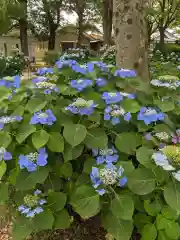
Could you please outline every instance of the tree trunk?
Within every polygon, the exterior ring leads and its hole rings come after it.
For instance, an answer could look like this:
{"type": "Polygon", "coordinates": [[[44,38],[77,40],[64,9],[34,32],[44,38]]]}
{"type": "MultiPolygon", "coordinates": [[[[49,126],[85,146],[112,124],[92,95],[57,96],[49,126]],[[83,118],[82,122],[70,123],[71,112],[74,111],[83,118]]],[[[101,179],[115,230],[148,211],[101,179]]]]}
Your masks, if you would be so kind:
{"type": "Polygon", "coordinates": [[[78,17],[78,36],[77,45],[79,48],[82,44],[83,36],[83,13],[80,13],[78,17]]]}
{"type": "Polygon", "coordinates": [[[145,12],[146,0],[114,0],[113,4],[114,14],[114,28],[116,39],[116,63],[119,68],[135,69],[143,81],[149,81],[148,58],[148,47],[147,32],[147,28],[145,18],[145,12]]]}
{"type": "Polygon", "coordinates": [[[27,0],[20,0],[20,1],[23,11],[22,10],[23,14],[20,17],[19,21],[20,33],[21,50],[24,54],[25,56],[29,56],[28,45],[28,36],[27,32],[28,28],[27,17],[27,0]]]}
{"type": "Polygon", "coordinates": [[[86,4],[86,1],[84,0],[76,0],[76,8],[78,16],[78,36],[77,45],[79,48],[82,44],[83,36],[83,30],[84,32],[83,26],[84,12],[86,4]]]}
{"type": "Polygon", "coordinates": [[[108,44],[106,45],[110,46],[112,42],[112,27],[113,11],[113,0],[103,0],[103,36],[104,44],[108,44]]]}
{"type": "Polygon", "coordinates": [[[49,38],[48,41],[48,50],[54,50],[55,49],[56,37],[56,25],[55,27],[53,23],[52,25],[49,26],[50,32],[49,38]]]}
{"type": "Polygon", "coordinates": [[[165,30],[163,26],[161,27],[159,27],[160,38],[159,45],[161,50],[163,51],[165,47],[165,30]]]}

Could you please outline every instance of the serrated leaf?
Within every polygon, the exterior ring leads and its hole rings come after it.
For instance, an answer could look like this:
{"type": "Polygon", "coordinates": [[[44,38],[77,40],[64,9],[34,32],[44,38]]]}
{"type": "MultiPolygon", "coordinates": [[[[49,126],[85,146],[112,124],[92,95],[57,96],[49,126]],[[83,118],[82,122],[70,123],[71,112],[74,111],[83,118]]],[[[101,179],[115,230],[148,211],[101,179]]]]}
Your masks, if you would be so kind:
{"type": "Polygon", "coordinates": [[[138,147],[141,143],[141,138],[137,133],[131,132],[129,133],[122,133],[117,136],[115,142],[115,144],[118,150],[127,154],[131,154],[135,152],[133,151],[136,151],[137,145],[138,147]]]}
{"type": "Polygon", "coordinates": [[[96,160],[94,158],[90,157],[88,157],[85,162],[84,165],[83,172],[90,174],[92,170],[93,165],[97,164],[96,163],[96,160]]]}
{"type": "Polygon", "coordinates": [[[67,211],[68,210],[63,209],[60,213],[59,211],[55,217],[54,226],[55,229],[62,229],[69,228],[71,223],[71,219],[67,211]]]}
{"type": "Polygon", "coordinates": [[[88,147],[93,149],[94,147],[95,149],[102,148],[106,148],[108,143],[108,138],[104,130],[105,129],[97,128],[91,128],[93,129],[89,129],[87,135],[86,140],[85,138],[85,143],[88,147]]]}
{"type": "Polygon", "coordinates": [[[64,161],[67,162],[71,160],[75,160],[82,154],[84,147],[84,145],[80,145],[73,147],[71,145],[67,144],[65,144],[64,155],[64,161]]]}
{"type": "Polygon", "coordinates": [[[139,111],[141,107],[140,107],[139,103],[135,100],[131,99],[127,99],[122,102],[122,106],[126,112],[128,112],[135,113],[139,111]]]}
{"type": "Polygon", "coordinates": [[[63,135],[65,139],[68,143],[74,147],[80,144],[85,139],[87,132],[87,131],[84,125],[78,124],[67,124],[69,125],[65,125],[64,128],[63,135]]]}
{"type": "Polygon", "coordinates": [[[7,168],[6,162],[4,161],[0,161],[0,181],[1,179],[5,173],[7,168]]]}
{"type": "Polygon", "coordinates": [[[6,132],[0,131],[0,147],[2,147],[7,148],[10,144],[12,140],[12,139],[8,132],[6,132]]]}
{"type": "Polygon", "coordinates": [[[26,140],[27,137],[36,131],[36,127],[33,125],[27,124],[23,124],[22,126],[21,124],[18,130],[18,133],[16,137],[17,142],[20,144],[25,140],[26,140]]]}
{"type": "Polygon", "coordinates": [[[156,166],[153,163],[152,158],[153,150],[150,149],[144,146],[142,147],[140,147],[136,152],[136,156],[138,161],[143,165],[148,168],[153,168],[156,166]]]}
{"type": "Polygon", "coordinates": [[[157,230],[154,224],[150,223],[146,225],[145,225],[142,231],[141,235],[141,239],[144,240],[155,240],[157,236],[157,230]]]}
{"type": "Polygon", "coordinates": [[[124,194],[116,194],[114,199],[111,202],[111,210],[114,216],[118,217],[119,219],[126,220],[132,220],[132,216],[134,211],[134,203],[132,199],[133,198],[128,195],[124,194]]]}
{"type": "Polygon", "coordinates": [[[37,112],[41,110],[46,106],[47,102],[42,99],[30,99],[27,104],[25,108],[27,110],[31,113],[33,113],[37,112]]]}
{"type": "Polygon", "coordinates": [[[117,240],[129,240],[131,236],[133,229],[133,225],[132,221],[126,221],[122,220],[115,216],[110,212],[109,212],[102,216],[102,220],[104,228],[106,229],[108,233],[109,233],[117,240]]]}
{"type": "Polygon", "coordinates": [[[148,215],[152,216],[156,216],[161,210],[162,208],[162,204],[161,202],[158,198],[156,199],[155,200],[151,202],[150,200],[145,200],[144,203],[144,207],[146,211],[148,214],[148,215]]]}
{"type": "Polygon", "coordinates": [[[45,211],[37,215],[36,216],[33,221],[34,222],[34,226],[37,232],[38,231],[39,231],[47,229],[52,229],[53,224],[54,222],[54,218],[52,212],[49,210],[45,210],[45,211]]]}
{"type": "Polygon", "coordinates": [[[53,152],[63,152],[64,150],[64,140],[61,134],[57,132],[51,132],[49,136],[49,140],[47,144],[48,148],[53,152]]]}
{"type": "Polygon", "coordinates": [[[46,131],[42,129],[42,130],[37,131],[32,134],[32,142],[34,146],[36,149],[40,149],[42,147],[47,143],[49,139],[49,135],[46,131]]]}
{"type": "Polygon", "coordinates": [[[180,215],[179,211],[177,211],[174,209],[173,209],[167,205],[168,206],[164,206],[161,212],[164,217],[168,219],[176,220],[179,216],[180,215]]]}
{"type": "Polygon", "coordinates": [[[165,231],[166,235],[171,238],[175,240],[179,239],[180,235],[180,227],[178,223],[177,222],[169,221],[169,223],[167,227],[166,225],[165,231]]]}
{"type": "Polygon", "coordinates": [[[180,211],[180,183],[175,181],[173,182],[169,182],[166,186],[165,184],[164,191],[164,196],[165,200],[169,206],[173,209],[178,210],[176,211],[180,211]]]}
{"type": "Polygon", "coordinates": [[[86,219],[96,215],[99,212],[100,208],[99,194],[94,190],[94,188],[88,185],[82,185],[78,187],[77,187],[71,196],[70,202],[74,209],[82,218],[86,219]]]}
{"type": "Polygon", "coordinates": [[[131,191],[139,195],[145,195],[151,193],[155,188],[155,176],[153,172],[149,169],[141,168],[137,169],[136,169],[133,171],[131,173],[128,177],[128,186],[131,191]]]}
{"type": "Polygon", "coordinates": [[[49,206],[53,212],[57,212],[62,210],[64,207],[66,203],[67,198],[65,194],[61,192],[51,192],[50,194],[49,192],[48,198],[48,202],[49,206]]]}

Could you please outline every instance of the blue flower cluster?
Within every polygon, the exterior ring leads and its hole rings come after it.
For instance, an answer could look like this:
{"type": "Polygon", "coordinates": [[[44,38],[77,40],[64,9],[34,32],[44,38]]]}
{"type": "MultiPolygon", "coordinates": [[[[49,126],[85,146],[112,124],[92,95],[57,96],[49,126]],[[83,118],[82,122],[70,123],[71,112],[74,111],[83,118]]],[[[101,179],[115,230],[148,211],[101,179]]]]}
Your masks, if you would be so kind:
{"type": "Polygon", "coordinates": [[[107,81],[103,78],[97,78],[96,80],[96,84],[98,87],[102,87],[106,85],[107,83],[107,81]]]}
{"type": "Polygon", "coordinates": [[[114,76],[117,76],[122,78],[131,77],[136,77],[136,71],[135,70],[123,69],[118,69],[120,70],[116,70],[114,74],[114,76]]]}
{"type": "Polygon", "coordinates": [[[53,125],[53,124],[56,120],[56,118],[53,113],[49,108],[48,110],[47,110],[44,112],[40,111],[35,113],[31,119],[30,122],[30,124],[36,124],[49,125],[53,125]]]}
{"type": "Polygon", "coordinates": [[[4,116],[0,117],[0,129],[3,129],[6,124],[16,122],[14,121],[18,121],[18,122],[22,120],[23,118],[20,116],[4,116]]]}
{"type": "Polygon", "coordinates": [[[117,103],[123,100],[123,96],[119,93],[121,92],[104,92],[102,96],[102,99],[106,101],[105,102],[106,104],[110,104],[117,103]]]}
{"type": "Polygon", "coordinates": [[[81,98],[79,98],[74,101],[76,102],[74,102],[64,109],[67,110],[73,113],[73,114],[84,115],[91,115],[93,113],[96,106],[96,104],[94,104],[93,100],[91,100],[87,101],[81,98]]]}
{"type": "Polygon", "coordinates": [[[96,157],[96,162],[98,165],[101,164],[108,163],[106,164],[111,163],[116,163],[118,160],[119,156],[117,151],[113,145],[112,148],[106,149],[93,149],[92,152],[94,157],[96,157]]]}
{"type": "Polygon", "coordinates": [[[105,110],[104,116],[104,120],[109,121],[111,121],[112,124],[115,125],[119,123],[120,123],[120,117],[123,116],[125,121],[130,121],[131,117],[131,113],[130,112],[126,113],[124,109],[121,107],[117,105],[110,105],[106,107],[105,110]]]}
{"type": "Polygon", "coordinates": [[[43,193],[39,190],[36,190],[33,195],[26,195],[24,198],[24,204],[18,207],[18,211],[22,214],[26,216],[28,218],[32,218],[44,211],[43,206],[43,205],[47,203],[47,201],[46,200],[41,198],[41,193],[43,193]]]}
{"type": "Polygon", "coordinates": [[[93,186],[100,195],[102,195],[106,193],[106,189],[105,189],[107,185],[118,185],[122,187],[126,184],[127,180],[127,178],[123,176],[124,170],[121,166],[119,167],[113,164],[116,164],[119,158],[118,152],[113,145],[111,148],[107,149],[93,149],[92,151],[93,155],[96,159],[96,161],[97,167],[93,167],[90,175],[93,186]]]}
{"type": "Polygon", "coordinates": [[[20,86],[21,79],[20,76],[16,75],[17,76],[5,78],[0,80],[0,86],[3,86],[7,88],[19,88],[20,86]]]}
{"type": "Polygon", "coordinates": [[[138,112],[138,120],[142,120],[147,125],[151,124],[152,122],[163,121],[165,118],[165,114],[153,108],[149,107],[143,107],[140,110],[139,114],[138,112]]]}
{"type": "Polygon", "coordinates": [[[48,74],[53,74],[54,72],[53,73],[53,68],[49,68],[43,67],[44,68],[40,68],[37,70],[37,74],[41,76],[48,74]]]}
{"type": "Polygon", "coordinates": [[[80,79],[78,80],[72,80],[70,84],[72,88],[74,88],[79,92],[83,91],[84,89],[88,87],[93,85],[93,84],[92,80],[86,79],[80,79]]]}
{"type": "Polygon", "coordinates": [[[12,158],[12,154],[5,149],[4,147],[0,147],[0,161],[5,160],[5,161],[13,159],[12,158]]]}
{"type": "Polygon", "coordinates": [[[101,168],[95,167],[92,168],[92,171],[90,175],[91,180],[95,189],[101,196],[105,194],[107,190],[106,189],[107,186],[110,185],[117,185],[121,187],[125,186],[125,185],[127,182],[127,178],[123,176],[124,170],[122,167],[118,167],[114,165],[111,163],[105,165],[101,168]]]}
{"type": "Polygon", "coordinates": [[[20,155],[19,158],[18,163],[20,167],[20,169],[27,169],[28,172],[33,172],[37,170],[38,166],[40,166],[42,167],[47,165],[47,161],[48,155],[46,152],[45,148],[41,148],[40,147],[39,152],[30,153],[27,155],[20,155]]]}

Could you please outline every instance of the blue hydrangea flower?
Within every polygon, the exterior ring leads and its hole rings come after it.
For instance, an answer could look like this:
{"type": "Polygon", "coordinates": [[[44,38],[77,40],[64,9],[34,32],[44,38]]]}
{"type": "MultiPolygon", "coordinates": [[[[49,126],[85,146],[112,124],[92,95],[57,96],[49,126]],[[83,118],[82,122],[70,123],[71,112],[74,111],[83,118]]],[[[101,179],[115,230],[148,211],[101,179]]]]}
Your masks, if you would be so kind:
{"type": "Polygon", "coordinates": [[[56,120],[56,118],[53,113],[49,108],[48,110],[47,110],[44,112],[40,111],[35,113],[31,119],[30,124],[36,124],[49,125],[53,125],[53,124],[56,120]]]}
{"type": "Polygon", "coordinates": [[[34,193],[34,195],[39,195],[43,192],[41,190],[37,189],[34,193]]]}
{"type": "Polygon", "coordinates": [[[0,129],[3,129],[5,127],[3,126],[9,123],[12,123],[16,121],[21,121],[23,118],[20,116],[3,116],[1,117],[0,118],[0,129]]]}
{"type": "Polygon", "coordinates": [[[96,84],[98,87],[102,87],[106,85],[107,83],[107,81],[103,78],[97,78],[96,80],[96,84]]]}
{"type": "Polygon", "coordinates": [[[42,206],[48,202],[44,199],[41,199],[41,198],[40,194],[41,194],[41,191],[40,190],[36,190],[35,192],[34,195],[26,195],[24,198],[24,204],[20,206],[19,206],[17,210],[26,217],[28,218],[32,218],[44,211],[43,207],[42,206]],[[36,192],[40,192],[39,194],[35,194],[36,192]]]}
{"type": "MultiPolygon", "coordinates": [[[[48,155],[46,152],[45,148],[41,148],[37,154],[37,152],[28,154],[29,155],[20,155],[19,157],[18,164],[20,165],[20,169],[27,169],[28,172],[32,172],[36,171],[38,166],[40,166],[42,167],[47,165],[47,161],[48,155]]],[[[37,196],[37,193],[36,194],[37,196]]]]}
{"type": "Polygon", "coordinates": [[[86,79],[82,80],[84,79],[79,79],[81,80],[72,80],[70,84],[72,88],[74,88],[78,91],[80,92],[84,90],[86,88],[93,85],[93,84],[92,80],[86,79]]]}
{"type": "Polygon", "coordinates": [[[140,120],[144,121],[145,124],[148,125],[153,122],[162,121],[164,120],[165,116],[165,114],[153,108],[149,107],[142,107],[139,113],[138,114],[138,120],[140,120]]]}
{"type": "Polygon", "coordinates": [[[0,147],[0,161],[5,160],[5,161],[13,159],[12,158],[12,154],[10,152],[6,151],[7,150],[3,147],[0,147]]]}
{"type": "Polygon", "coordinates": [[[74,72],[83,74],[84,76],[86,73],[86,69],[82,67],[77,64],[76,65],[72,65],[71,67],[74,72]]]}
{"type": "Polygon", "coordinates": [[[94,104],[93,100],[87,101],[81,98],[78,98],[78,99],[67,107],[65,109],[73,113],[73,114],[84,115],[91,115],[94,111],[94,110],[97,105],[95,104],[94,104]]]}
{"type": "Polygon", "coordinates": [[[106,103],[106,104],[110,104],[117,103],[123,100],[123,96],[119,93],[121,92],[104,92],[102,96],[102,99],[104,99],[106,103]]]}
{"type": "Polygon", "coordinates": [[[53,74],[54,72],[53,73],[53,68],[52,68],[42,67],[44,68],[40,68],[37,70],[37,74],[41,76],[44,75],[49,74],[53,74]]]}
{"type": "Polygon", "coordinates": [[[40,82],[45,82],[49,79],[47,77],[41,76],[37,76],[36,78],[32,79],[32,83],[36,84],[40,82]]]}
{"type": "Polygon", "coordinates": [[[94,158],[95,157],[96,157],[96,161],[98,165],[101,164],[108,163],[106,164],[111,163],[115,163],[117,162],[119,157],[118,152],[113,145],[111,148],[107,149],[94,149],[92,150],[94,158]]]}
{"type": "Polygon", "coordinates": [[[136,94],[129,93],[121,92],[120,93],[123,97],[127,97],[129,99],[135,99],[136,98],[136,94]]]}
{"type": "Polygon", "coordinates": [[[168,171],[172,171],[176,169],[169,163],[167,156],[166,156],[161,152],[157,152],[152,155],[152,159],[153,159],[156,165],[161,167],[165,170],[168,171]]]}
{"type": "Polygon", "coordinates": [[[60,60],[56,62],[56,66],[60,69],[62,69],[64,67],[72,67],[77,65],[77,62],[74,60],[60,60]]]}
{"type": "Polygon", "coordinates": [[[136,71],[135,70],[123,69],[119,69],[121,70],[116,70],[114,74],[114,76],[118,76],[122,78],[131,77],[136,77],[136,71]]]}
{"type": "Polygon", "coordinates": [[[123,116],[125,121],[130,121],[131,117],[131,113],[130,112],[126,113],[124,109],[121,107],[117,105],[110,105],[105,108],[104,119],[104,120],[109,121],[111,121],[112,124],[115,125],[119,123],[120,123],[120,117],[123,116]]]}
{"type": "Polygon", "coordinates": [[[13,77],[7,77],[3,79],[0,80],[0,86],[3,86],[7,88],[18,88],[20,87],[21,77],[18,75],[17,75],[13,77]]]}
{"type": "Polygon", "coordinates": [[[93,186],[96,190],[100,190],[96,192],[98,192],[101,196],[102,195],[107,192],[106,191],[104,188],[101,188],[101,185],[106,186],[111,185],[115,185],[115,184],[121,187],[123,187],[127,182],[127,178],[123,176],[124,172],[124,170],[121,166],[119,167],[116,166],[111,163],[110,163],[108,164],[107,164],[102,168],[93,167],[90,175],[93,186]]]}

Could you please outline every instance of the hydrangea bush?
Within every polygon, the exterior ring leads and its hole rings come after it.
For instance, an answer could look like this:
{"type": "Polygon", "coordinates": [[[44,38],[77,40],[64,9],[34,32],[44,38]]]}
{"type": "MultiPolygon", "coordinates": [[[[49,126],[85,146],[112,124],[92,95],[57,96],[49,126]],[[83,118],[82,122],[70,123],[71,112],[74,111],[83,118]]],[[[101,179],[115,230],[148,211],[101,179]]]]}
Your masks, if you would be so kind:
{"type": "Polygon", "coordinates": [[[1,114],[0,119],[0,175],[1,179],[0,188],[0,200],[2,204],[7,203],[13,214],[13,239],[22,240],[30,234],[46,229],[61,229],[70,227],[77,213],[84,220],[97,215],[101,218],[102,226],[116,240],[129,240],[140,234],[142,239],[151,240],[162,239],[177,240],[180,236],[180,116],[179,79],[176,88],[166,88],[147,84],[140,81],[132,70],[110,68],[102,62],[91,62],[80,66],[75,60],[57,61],[55,69],[44,68],[37,71],[39,75],[31,81],[20,85],[20,78],[14,78],[11,87],[2,84],[0,91],[1,114]]]}
{"type": "Polygon", "coordinates": [[[63,54],[60,59],[63,61],[64,60],[75,60],[82,63],[87,62],[90,55],[90,53],[88,49],[84,48],[70,48],[66,50],[63,54]]]}

